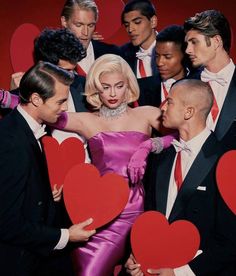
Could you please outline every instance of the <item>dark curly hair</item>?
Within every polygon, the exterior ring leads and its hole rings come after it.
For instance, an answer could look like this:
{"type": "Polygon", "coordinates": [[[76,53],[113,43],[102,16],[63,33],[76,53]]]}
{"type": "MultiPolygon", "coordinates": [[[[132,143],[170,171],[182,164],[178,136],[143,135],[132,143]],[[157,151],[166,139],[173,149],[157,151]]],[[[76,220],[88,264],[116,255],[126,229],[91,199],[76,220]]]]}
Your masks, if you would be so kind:
{"type": "Polygon", "coordinates": [[[41,61],[45,61],[57,65],[59,62],[59,60],[64,60],[68,61],[73,64],[75,64],[85,57],[86,57],[86,51],[83,47],[79,40],[72,32],[65,28],[61,29],[50,29],[46,28],[48,29],[43,30],[41,34],[35,39],[34,46],[34,56],[35,62],[41,61]]]}

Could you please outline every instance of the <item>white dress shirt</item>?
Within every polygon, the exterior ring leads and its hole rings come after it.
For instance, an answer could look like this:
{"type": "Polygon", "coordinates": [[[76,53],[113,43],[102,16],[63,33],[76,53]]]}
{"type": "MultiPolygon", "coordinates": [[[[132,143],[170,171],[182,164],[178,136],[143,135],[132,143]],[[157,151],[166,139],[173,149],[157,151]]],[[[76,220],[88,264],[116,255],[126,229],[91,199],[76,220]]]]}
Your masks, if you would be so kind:
{"type": "Polygon", "coordinates": [[[86,51],[87,54],[85,58],[83,58],[79,63],[78,61],[78,65],[83,69],[83,71],[87,74],[90,68],[94,62],[95,60],[95,58],[93,46],[91,40],[89,44],[89,45],[86,51]]]}
{"type": "MultiPolygon", "coordinates": [[[[207,139],[211,132],[207,127],[203,130],[203,131],[196,136],[190,140],[186,142],[181,139],[180,138],[180,143],[185,145],[186,150],[182,150],[181,153],[181,160],[182,172],[183,182],[196,157],[200,151],[203,145],[207,139]]],[[[172,209],[177,196],[177,186],[175,182],[174,175],[174,170],[176,161],[176,157],[172,168],[170,179],[167,202],[166,218],[168,219],[170,215],[172,209]]],[[[181,267],[174,269],[174,272],[176,276],[195,276],[195,275],[188,265],[186,265],[181,267]]],[[[199,249],[196,255],[196,256],[202,253],[203,252],[199,249]]],[[[177,158],[177,153],[176,156],[177,158]]]]}
{"type": "Polygon", "coordinates": [[[162,82],[161,89],[161,101],[162,103],[165,99],[166,100],[165,94],[163,89],[163,85],[164,85],[167,92],[169,94],[170,89],[172,85],[172,84],[176,82],[176,80],[172,78],[168,79],[167,80],[162,82]]]}
{"type": "Polygon", "coordinates": [[[137,74],[137,78],[141,78],[141,76],[139,70],[139,64],[138,59],[141,59],[143,62],[144,67],[147,78],[148,77],[153,75],[152,64],[152,60],[154,56],[154,52],[156,44],[156,40],[154,40],[154,41],[148,49],[146,49],[146,50],[140,47],[138,52],[136,53],[137,59],[137,68],[136,70],[137,74]]]}
{"type": "MultiPolygon", "coordinates": [[[[229,87],[235,68],[235,66],[232,60],[230,58],[230,62],[223,69],[216,73],[213,73],[209,71],[205,68],[204,70],[209,76],[213,78],[216,77],[220,77],[225,80],[225,84],[223,85],[214,80],[210,81],[209,82],[210,85],[213,91],[219,110],[218,117],[217,115],[216,119],[214,123],[210,112],[210,114],[207,119],[207,124],[208,128],[214,131],[222,108],[228,91],[229,87]]],[[[200,78],[204,81],[204,79],[200,78]]]]}

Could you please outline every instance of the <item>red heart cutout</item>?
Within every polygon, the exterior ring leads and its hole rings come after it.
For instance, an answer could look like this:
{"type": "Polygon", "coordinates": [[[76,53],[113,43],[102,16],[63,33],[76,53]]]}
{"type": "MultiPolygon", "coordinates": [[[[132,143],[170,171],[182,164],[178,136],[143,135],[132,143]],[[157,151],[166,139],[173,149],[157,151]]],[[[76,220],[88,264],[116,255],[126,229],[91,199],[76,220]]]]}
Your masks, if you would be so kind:
{"type": "Polygon", "coordinates": [[[79,223],[91,217],[94,219],[93,223],[87,229],[95,229],[104,225],[109,222],[121,213],[127,203],[129,195],[129,191],[128,182],[123,177],[113,173],[108,173],[101,177],[98,170],[92,164],[80,164],[73,167],[66,176],[63,191],[65,205],[68,213],[73,223],[79,223]]]}
{"type": "Polygon", "coordinates": [[[146,272],[148,268],[156,269],[165,268],[176,268],[186,264],[195,256],[200,244],[200,236],[196,227],[190,222],[183,220],[179,220],[169,224],[165,216],[158,212],[154,211],[150,211],[144,213],[138,217],[133,226],[131,232],[131,243],[133,252],[138,264],[141,264],[141,270],[147,275],[151,275],[146,272]]]}
{"type": "Polygon", "coordinates": [[[22,71],[23,72],[29,69],[34,64],[33,55],[34,44],[34,40],[40,33],[40,31],[38,27],[33,24],[27,23],[20,25],[14,32],[11,38],[10,47],[10,53],[11,61],[14,72],[18,72],[22,71]]]}
{"type": "Polygon", "coordinates": [[[55,138],[48,136],[43,136],[42,141],[46,157],[49,174],[50,181],[52,189],[56,183],[58,188],[64,184],[65,177],[68,172],[74,165],[86,162],[85,161],[85,155],[84,146],[82,142],[78,139],[74,137],[68,138],[63,141],[60,145],[55,138]]]}
{"type": "Polygon", "coordinates": [[[216,174],[216,176],[218,188],[224,200],[227,205],[236,216],[236,172],[235,168],[236,160],[236,150],[232,150],[227,152],[226,152],[220,159],[217,165],[216,174]]]}

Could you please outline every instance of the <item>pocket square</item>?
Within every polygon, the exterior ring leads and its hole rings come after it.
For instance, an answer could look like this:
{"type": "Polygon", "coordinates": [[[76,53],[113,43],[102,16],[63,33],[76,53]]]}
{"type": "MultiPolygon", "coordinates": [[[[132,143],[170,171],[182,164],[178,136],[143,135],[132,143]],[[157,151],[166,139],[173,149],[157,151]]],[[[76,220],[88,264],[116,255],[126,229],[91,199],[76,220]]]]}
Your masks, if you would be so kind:
{"type": "Polygon", "coordinates": [[[198,186],[197,189],[198,190],[202,191],[206,191],[206,186],[198,186]]]}

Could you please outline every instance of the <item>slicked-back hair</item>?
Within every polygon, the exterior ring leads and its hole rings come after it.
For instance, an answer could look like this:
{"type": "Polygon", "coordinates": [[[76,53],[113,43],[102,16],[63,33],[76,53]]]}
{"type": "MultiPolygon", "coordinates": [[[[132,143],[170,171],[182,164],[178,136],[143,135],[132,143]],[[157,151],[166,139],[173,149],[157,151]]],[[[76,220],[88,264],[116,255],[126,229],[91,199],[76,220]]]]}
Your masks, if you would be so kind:
{"type": "Polygon", "coordinates": [[[70,86],[74,79],[74,75],[66,70],[62,69],[55,65],[47,62],[40,61],[35,65],[28,70],[23,76],[20,82],[20,90],[19,94],[20,98],[20,102],[23,104],[29,103],[30,96],[34,93],[38,93],[44,102],[55,95],[55,84],[57,80],[65,85],[70,86]]]}
{"type": "Polygon", "coordinates": [[[214,10],[207,10],[200,13],[196,13],[195,16],[188,18],[184,23],[184,28],[185,32],[189,31],[190,30],[195,30],[199,32],[205,36],[206,37],[213,37],[218,34],[221,38],[223,42],[223,47],[228,54],[230,52],[231,44],[231,32],[230,25],[227,19],[220,11],[214,10]]]}
{"type": "Polygon", "coordinates": [[[125,6],[122,12],[121,17],[121,23],[124,24],[124,15],[132,11],[140,11],[141,15],[145,16],[149,21],[155,14],[156,16],[156,11],[154,5],[148,0],[130,0],[125,6]]]}
{"type": "Polygon", "coordinates": [[[61,14],[61,16],[64,16],[67,22],[70,19],[72,14],[75,7],[77,7],[82,10],[90,10],[94,12],[96,22],[98,19],[98,8],[94,0],[67,0],[64,5],[61,14]]]}
{"type": "Polygon", "coordinates": [[[79,40],[72,32],[65,28],[61,29],[50,29],[46,28],[35,40],[34,45],[34,54],[35,62],[44,61],[52,63],[58,66],[59,60],[64,60],[69,62],[75,64],[81,60],[86,56],[86,51],[79,40]]]}

